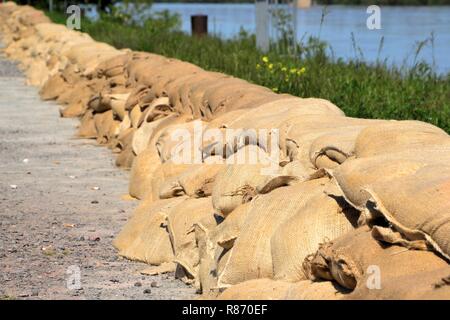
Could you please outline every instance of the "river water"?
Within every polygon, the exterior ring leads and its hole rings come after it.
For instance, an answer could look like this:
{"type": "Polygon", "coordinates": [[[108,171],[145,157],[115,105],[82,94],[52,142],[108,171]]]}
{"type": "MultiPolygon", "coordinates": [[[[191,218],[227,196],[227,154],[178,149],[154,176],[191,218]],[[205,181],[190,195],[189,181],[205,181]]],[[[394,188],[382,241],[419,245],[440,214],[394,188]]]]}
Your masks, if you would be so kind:
{"type": "MultiPolygon", "coordinates": [[[[366,61],[373,62],[379,59],[386,59],[388,64],[403,65],[411,66],[413,62],[418,42],[431,38],[432,33],[435,41],[431,41],[420,51],[419,58],[435,66],[437,73],[450,73],[450,6],[399,7],[391,6],[381,6],[381,29],[369,30],[366,25],[366,21],[370,14],[366,13],[366,6],[343,6],[333,5],[326,8],[327,13],[321,26],[321,17],[324,10],[324,6],[316,6],[306,9],[297,9],[297,38],[301,39],[310,35],[319,37],[330,45],[334,57],[348,59],[362,56],[366,61]],[[380,52],[380,42],[384,36],[383,45],[380,52]]],[[[255,8],[253,4],[215,4],[157,3],[152,6],[152,11],[160,11],[165,9],[179,13],[182,19],[182,29],[190,33],[190,16],[196,14],[208,14],[208,31],[229,39],[239,33],[241,27],[249,32],[255,33],[255,8]]]]}

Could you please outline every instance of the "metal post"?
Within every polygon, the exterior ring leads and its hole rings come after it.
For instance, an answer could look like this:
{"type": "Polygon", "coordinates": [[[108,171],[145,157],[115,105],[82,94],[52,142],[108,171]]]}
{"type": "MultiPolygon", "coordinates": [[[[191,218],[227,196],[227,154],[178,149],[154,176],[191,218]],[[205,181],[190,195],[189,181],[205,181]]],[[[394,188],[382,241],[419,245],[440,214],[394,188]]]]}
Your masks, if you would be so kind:
{"type": "Polygon", "coordinates": [[[269,40],[269,4],[268,0],[255,0],[255,10],[256,18],[255,16],[256,26],[256,46],[264,52],[268,52],[270,43],[269,40]]]}
{"type": "Polygon", "coordinates": [[[191,27],[192,35],[200,36],[207,35],[208,31],[208,25],[207,20],[208,22],[208,16],[206,15],[195,15],[191,16],[191,27]]]}

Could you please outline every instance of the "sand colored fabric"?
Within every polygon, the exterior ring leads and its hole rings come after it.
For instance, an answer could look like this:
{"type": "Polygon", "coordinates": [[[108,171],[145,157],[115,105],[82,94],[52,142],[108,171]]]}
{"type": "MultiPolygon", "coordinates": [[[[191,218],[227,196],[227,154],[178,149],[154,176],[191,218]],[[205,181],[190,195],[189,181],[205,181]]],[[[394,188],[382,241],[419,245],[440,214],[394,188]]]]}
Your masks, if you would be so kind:
{"type": "MultiPolygon", "coordinates": [[[[418,274],[425,272],[432,272],[444,268],[450,271],[448,264],[445,260],[430,251],[410,250],[400,246],[381,243],[373,239],[369,227],[361,227],[331,242],[323,244],[316,254],[305,262],[306,268],[311,270],[312,275],[318,278],[331,278],[346,288],[357,291],[361,288],[369,286],[374,291],[380,290],[392,280],[398,277],[413,278],[418,274]]],[[[426,283],[417,283],[418,287],[426,283]]],[[[383,295],[382,291],[378,292],[383,295]]]]}
{"type": "Polygon", "coordinates": [[[159,136],[155,142],[156,147],[160,156],[162,163],[171,160],[180,163],[201,163],[202,161],[201,153],[199,151],[201,147],[201,134],[204,122],[200,120],[195,120],[189,122],[181,123],[179,122],[166,127],[160,132],[159,136]]]}
{"type": "Polygon", "coordinates": [[[248,202],[237,207],[215,228],[210,232],[211,241],[216,244],[225,249],[231,249],[233,246],[235,241],[239,236],[241,232],[241,229],[244,224],[247,217],[249,211],[251,210],[252,202],[248,202]]]}
{"type": "Polygon", "coordinates": [[[448,146],[450,142],[450,137],[441,129],[425,122],[415,121],[387,121],[387,122],[374,126],[369,127],[362,131],[355,144],[355,152],[358,157],[366,157],[397,152],[406,149],[419,149],[423,147],[428,147],[434,145],[438,146],[444,144],[448,146]]]}
{"type": "Polygon", "coordinates": [[[59,97],[59,95],[63,93],[64,91],[68,89],[69,85],[65,82],[64,78],[58,73],[49,78],[41,89],[40,91],[40,95],[42,99],[47,100],[54,100],[59,97]]]}
{"type": "Polygon", "coordinates": [[[364,190],[379,181],[388,181],[397,179],[414,173],[421,168],[429,164],[444,164],[450,160],[450,148],[433,146],[429,147],[424,147],[419,150],[408,150],[385,155],[384,154],[372,157],[353,159],[347,161],[338,167],[330,171],[339,186],[342,190],[348,202],[357,208],[363,211],[369,197],[368,193],[364,190]]]}
{"type": "Polygon", "coordinates": [[[212,192],[212,186],[214,183],[216,176],[223,166],[220,164],[193,164],[188,166],[184,172],[177,176],[175,176],[163,182],[159,190],[159,198],[168,198],[185,195],[195,198],[211,196],[212,192]]]}
{"type": "Polygon", "coordinates": [[[215,228],[220,221],[215,215],[213,220],[210,216],[206,216],[201,220],[194,224],[195,235],[195,239],[198,250],[199,258],[199,265],[195,284],[198,289],[201,290],[203,298],[212,298],[217,296],[217,289],[216,291],[217,283],[218,263],[224,254],[223,249],[219,247],[211,241],[210,236],[211,231],[215,228]]]}
{"type": "Polygon", "coordinates": [[[196,278],[198,274],[199,258],[200,260],[199,253],[195,237],[194,225],[201,222],[204,225],[208,225],[215,224],[214,212],[209,198],[204,198],[196,199],[188,198],[172,209],[168,215],[167,224],[173,249],[175,254],[175,262],[181,265],[192,279],[196,278]]]}
{"type": "Polygon", "coordinates": [[[180,203],[184,199],[171,199],[167,200],[162,200],[154,202],[150,201],[143,201],[135,211],[132,217],[115,239],[113,245],[119,250],[119,254],[130,259],[135,260],[142,261],[150,264],[157,265],[168,262],[172,262],[174,255],[169,235],[165,226],[164,226],[167,218],[167,214],[180,203]]]}
{"type": "Polygon", "coordinates": [[[240,164],[231,164],[221,169],[217,176],[213,187],[212,198],[214,208],[222,215],[226,215],[240,205],[251,200],[258,192],[257,190],[258,186],[265,186],[273,177],[263,171],[270,166],[272,160],[262,149],[256,146],[250,145],[241,149],[234,155],[235,163],[242,163],[240,164]],[[238,162],[239,158],[244,160],[238,162]]]}
{"type": "Polygon", "coordinates": [[[160,164],[159,156],[154,150],[148,149],[136,156],[136,157],[131,168],[130,176],[129,191],[130,195],[139,199],[144,199],[147,194],[151,193],[152,179],[154,173],[157,169],[160,164]]]}
{"type": "Polygon", "coordinates": [[[313,165],[317,168],[324,168],[331,169],[336,167],[355,155],[355,142],[360,133],[365,127],[352,127],[350,128],[346,128],[338,132],[327,133],[315,139],[311,144],[309,152],[309,157],[313,165]]]}
{"type": "Polygon", "coordinates": [[[324,241],[331,241],[336,238],[345,234],[356,227],[359,212],[352,208],[341,199],[335,197],[339,192],[336,187],[330,186],[325,192],[317,195],[304,204],[303,208],[298,208],[297,213],[282,224],[276,229],[271,239],[271,246],[274,274],[275,279],[290,281],[298,281],[306,278],[302,267],[304,259],[310,254],[314,253],[324,241]]]}
{"type": "Polygon", "coordinates": [[[293,186],[278,188],[267,194],[258,196],[252,201],[251,208],[247,215],[245,222],[241,229],[239,237],[235,240],[232,253],[226,266],[218,281],[218,285],[222,287],[227,287],[248,280],[258,278],[272,278],[274,275],[272,254],[271,239],[277,228],[285,221],[292,217],[317,195],[323,193],[330,184],[329,180],[325,178],[300,183],[293,186]]]}
{"type": "Polygon", "coordinates": [[[240,283],[225,290],[218,298],[220,300],[337,300],[342,298],[343,296],[335,286],[330,282],[321,282],[301,281],[296,283],[292,283],[267,279],[256,279],[240,283]]]}
{"type": "Polygon", "coordinates": [[[95,139],[97,135],[97,131],[95,125],[94,116],[92,110],[88,110],[83,116],[80,123],[77,134],[80,137],[84,138],[95,139]]]}
{"type": "Polygon", "coordinates": [[[450,166],[442,165],[431,165],[422,168],[416,172],[390,181],[379,181],[366,189],[375,203],[375,207],[393,226],[397,230],[411,240],[424,239],[428,241],[438,252],[450,259],[450,166]]]}

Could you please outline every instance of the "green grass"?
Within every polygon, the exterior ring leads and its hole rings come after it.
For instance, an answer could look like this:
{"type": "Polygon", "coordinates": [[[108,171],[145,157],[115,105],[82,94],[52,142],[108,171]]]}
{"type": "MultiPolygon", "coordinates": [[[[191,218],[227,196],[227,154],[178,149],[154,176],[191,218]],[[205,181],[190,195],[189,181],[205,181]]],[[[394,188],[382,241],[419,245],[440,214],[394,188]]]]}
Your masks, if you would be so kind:
{"type": "MultiPolygon", "coordinates": [[[[125,25],[112,19],[103,19],[97,22],[82,21],[82,31],[89,33],[94,39],[108,43],[118,48],[130,48],[134,50],[151,52],[191,62],[207,70],[220,71],[273,89],[278,92],[287,93],[302,97],[318,97],[330,100],[343,110],[348,116],[364,118],[403,119],[412,119],[425,121],[438,126],[450,133],[450,74],[438,76],[427,64],[419,62],[411,69],[388,66],[382,62],[370,64],[357,60],[347,62],[330,58],[325,44],[311,38],[299,46],[300,58],[279,54],[274,49],[265,55],[256,49],[254,36],[243,34],[231,40],[223,40],[216,37],[193,37],[178,31],[170,30],[170,26],[164,26],[164,21],[154,21],[143,27],[125,25]],[[261,60],[264,56],[268,57],[268,63],[261,60]]],[[[61,14],[53,13],[50,17],[56,22],[63,22],[64,18],[61,14]]]]}

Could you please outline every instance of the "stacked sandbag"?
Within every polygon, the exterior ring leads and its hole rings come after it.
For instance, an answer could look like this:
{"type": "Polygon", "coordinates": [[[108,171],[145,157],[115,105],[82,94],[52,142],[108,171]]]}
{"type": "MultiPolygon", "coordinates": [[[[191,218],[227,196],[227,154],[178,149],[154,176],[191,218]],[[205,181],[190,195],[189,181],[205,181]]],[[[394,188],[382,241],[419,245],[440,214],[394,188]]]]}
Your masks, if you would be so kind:
{"type": "Polygon", "coordinates": [[[449,299],[450,209],[450,136],[440,129],[424,122],[358,119],[348,117],[336,106],[327,100],[274,93],[268,89],[222,73],[204,70],[190,63],[150,53],[116,49],[107,44],[94,41],[89,35],[53,23],[41,12],[31,7],[8,2],[0,4],[0,30],[6,56],[19,62],[29,84],[39,88],[42,99],[55,100],[61,105],[60,116],[80,118],[77,137],[93,139],[113,150],[118,166],[130,170],[129,194],[141,202],[113,243],[121,256],[153,265],[150,273],[175,272],[176,277],[196,287],[205,298],[240,299],[449,299]]]}
{"type": "Polygon", "coordinates": [[[324,243],[316,253],[305,261],[305,269],[309,270],[310,278],[317,280],[333,280],[343,287],[352,290],[344,298],[349,299],[414,299],[431,297],[444,292],[450,293],[448,286],[437,286],[442,280],[450,275],[450,268],[447,262],[433,252],[421,250],[407,249],[399,245],[388,243],[374,239],[374,233],[366,225],[330,242],[324,243]]]}
{"type": "Polygon", "coordinates": [[[278,280],[266,279],[261,279],[251,280],[243,282],[224,291],[218,298],[220,300],[337,300],[342,299],[343,295],[341,291],[343,289],[330,282],[314,282],[307,280],[292,283],[278,280]]]}

